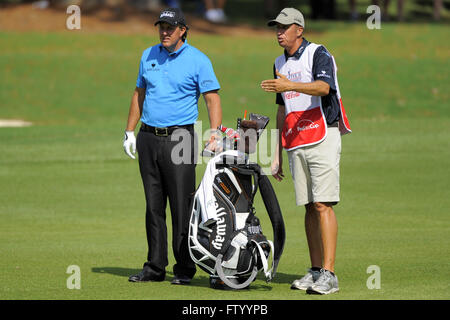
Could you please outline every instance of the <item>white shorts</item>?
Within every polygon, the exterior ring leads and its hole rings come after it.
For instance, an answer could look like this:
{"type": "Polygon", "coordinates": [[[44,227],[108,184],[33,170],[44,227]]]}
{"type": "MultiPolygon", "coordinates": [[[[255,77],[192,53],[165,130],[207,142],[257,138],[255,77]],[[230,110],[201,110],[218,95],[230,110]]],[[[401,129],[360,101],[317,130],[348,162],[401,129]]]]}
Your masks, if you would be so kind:
{"type": "Polygon", "coordinates": [[[294,184],[297,205],[303,205],[314,202],[331,202],[335,204],[340,201],[339,194],[340,190],[339,179],[339,166],[341,150],[341,136],[338,127],[327,127],[327,137],[320,143],[315,145],[298,148],[292,151],[288,151],[289,165],[294,184]]]}

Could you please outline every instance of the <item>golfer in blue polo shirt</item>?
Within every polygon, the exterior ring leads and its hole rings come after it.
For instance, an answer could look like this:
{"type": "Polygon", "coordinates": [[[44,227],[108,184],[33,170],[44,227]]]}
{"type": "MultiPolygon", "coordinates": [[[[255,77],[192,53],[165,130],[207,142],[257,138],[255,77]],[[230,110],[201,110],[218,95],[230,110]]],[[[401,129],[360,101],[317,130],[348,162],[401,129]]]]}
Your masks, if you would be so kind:
{"type": "MultiPolygon", "coordinates": [[[[128,279],[132,282],[161,281],[165,280],[165,269],[168,264],[167,251],[166,204],[169,199],[172,221],[172,247],[176,263],[173,268],[173,284],[189,284],[196,271],[195,265],[188,252],[188,239],[189,207],[191,196],[195,191],[194,130],[193,126],[198,117],[198,100],[201,93],[206,103],[211,129],[210,148],[214,148],[216,136],[215,129],[222,123],[222,111],[218,91],[220,87],[209,58],[199,50],[189,45],[186,40],[188,28],[183,14],[179,8],[170,8],[162,11],[156,24],[159,28],[160,43],[145,50],[141,58],[135,91],[131,101],[124,141],[125,153],[134,159],[137,146],[140,171],[144,187],[146,202],[146,228],[148,247],[148,255],[142,271],[128,279]],[[188,157],[191,161],[174,161],[173,156],[179,156],[179,152],[172,152],[179,143],[179,132],[185,134],[183,141],[189,141],[190,152],[188,157]],[[140,119],[141,126],[136,140],[134,132],[140,119]],[[177,139],[172,139],[173,132],[177,132],[177,139]]],[[[189,151],[184,148],[182,152],[189,151]]]]}

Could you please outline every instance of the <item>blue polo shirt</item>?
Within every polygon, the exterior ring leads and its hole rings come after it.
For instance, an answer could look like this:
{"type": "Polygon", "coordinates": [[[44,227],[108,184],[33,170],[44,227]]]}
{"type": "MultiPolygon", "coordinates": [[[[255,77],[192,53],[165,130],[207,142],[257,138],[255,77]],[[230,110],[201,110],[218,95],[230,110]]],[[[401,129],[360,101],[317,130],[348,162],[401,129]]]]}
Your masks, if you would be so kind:
{"type": "Polygon", "coordinates": [[[211,63],[208,57],[196,48],[191,46],[186,41],[177,51],[170,53],[160,44],[147,48],[143,53],[140,63],[139,72],[136,83],[137,88],[145,88],[145,97],[141,119],[143,123],[156,127],[166,127],[176,125],[194,124],[198,117],[198,101],[200,94],[221,88],[216,77],[211,63]]]}

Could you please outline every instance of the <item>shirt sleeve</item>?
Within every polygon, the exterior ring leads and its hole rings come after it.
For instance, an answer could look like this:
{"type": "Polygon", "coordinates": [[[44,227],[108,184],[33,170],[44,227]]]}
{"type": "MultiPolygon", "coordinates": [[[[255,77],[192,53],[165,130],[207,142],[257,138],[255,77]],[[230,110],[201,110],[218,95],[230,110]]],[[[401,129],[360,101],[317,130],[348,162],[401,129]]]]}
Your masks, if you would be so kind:
{"type": "MultiPolygon", "coordinates": [[[[284,101],[282,97],[281,93],[276,93],[276,104],[281,105],[285,105],[284,101]]],[[[277,79],[276,72],[276,68],[274,63],[273,67],[273,71],[274,79],[277,79]]]]}
{"type": "Polygon", "coordinates": [[[321,46],[317,48],[314,54],[312,71],[314,80],[320,80],[325,82],[329,84],[332,91],[336,91],[335,81],[334,76],[334,67],[333,60],[330,54],[325,47],[321,46]]]}
{"type": "Polygon", "coordinates": [[[146,88],[146,84],[144,76],[144,74],[143,59],[141,58],[138,75],[137,78],[136,83],[136,87],[141,88],[146,88]]]}
{"type": "Polygon", "coordinates": [[[220,85],[215,75],[211,61],[205,56],[201,61],[198,71],[198,86],[200,93],[204,93],[209,91],[220,90],[220,85]]]}

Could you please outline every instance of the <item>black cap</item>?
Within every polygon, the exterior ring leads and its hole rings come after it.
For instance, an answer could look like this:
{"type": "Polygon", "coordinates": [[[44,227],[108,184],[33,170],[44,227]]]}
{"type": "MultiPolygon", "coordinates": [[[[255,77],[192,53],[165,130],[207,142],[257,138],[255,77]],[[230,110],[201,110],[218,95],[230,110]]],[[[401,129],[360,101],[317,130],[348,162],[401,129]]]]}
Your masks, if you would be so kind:
{"type": "Polygon", "coordinates": [[[182,12],[179,8],[169,8],[161,11],[159,18],[155,24],[155,27],[158,23],[165,22],[175,26],[185,26],[187,29],[187,25],[185,19],[185,18],[182,12]]]}

